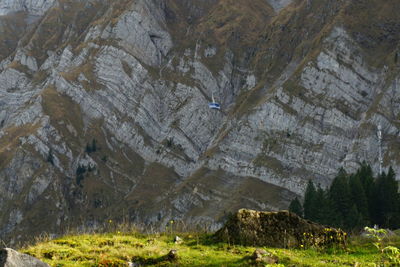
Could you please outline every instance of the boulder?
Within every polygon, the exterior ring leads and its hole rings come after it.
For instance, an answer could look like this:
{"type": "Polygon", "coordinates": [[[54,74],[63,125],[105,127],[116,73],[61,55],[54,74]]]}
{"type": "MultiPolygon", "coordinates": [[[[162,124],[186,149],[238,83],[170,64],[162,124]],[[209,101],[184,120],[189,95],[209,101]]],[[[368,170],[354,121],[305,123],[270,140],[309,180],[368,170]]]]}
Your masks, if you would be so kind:
{"type": "Polygon", "coordinates": [[[183,243],[183,239],[178,236],[175,236],[174,241],[175,244],[182,244],[183,243]]]}
{"type": "Polygon", "coordinates": [[[168,260],[172,262],[173,261],[177,261],[178,259],[178,255],[177,250],[170,250],[168,254],[167,255],[167,260],[168,260]]]}
{"type": "Polygon", "coordinates": [[[272,254],[272,253],[265,251],[267,250],[259,249],[259,248],[255,250],[252,255],[251,258],[256,264],[274,264],[278,263],[279,260],[277,256],[272,254]]]}
{"type": "Polygon", "coordinates": [[[303,248],[312,246],[317,247],[327,247],[336,244],[344,247],[347,234],[339,229],[329,228],[324,226],[304,219],[295,214],[288,211],[270,212],[263,212],[245,209],[241,209],[237,213],[230,217],[224,227],[215,233],[215,237],[217,241],[226,242],[234,244],[253,246],[262,246],[292,248],[303,248]]]}
{"type": "Polygon", "coordinates": [[[0,267],[23,267],[27,266],[32,267],[50,267],[49,265],[29,255],[20,253],[12,249],[8,248],[5,248],[0,250],[0,267]]]}

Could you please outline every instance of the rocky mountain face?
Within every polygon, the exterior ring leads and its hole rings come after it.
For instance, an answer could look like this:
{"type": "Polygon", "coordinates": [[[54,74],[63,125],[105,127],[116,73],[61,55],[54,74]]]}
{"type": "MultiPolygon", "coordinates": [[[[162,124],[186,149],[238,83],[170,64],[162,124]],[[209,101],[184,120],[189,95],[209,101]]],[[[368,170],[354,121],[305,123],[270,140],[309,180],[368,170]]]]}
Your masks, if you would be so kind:
{"type": "Polygon", "coordinates": [[[378,170],[378,151],[377,126],[382,124],[384,167],[391,165],[400,173],[400,46],[400,15],[395,8],[397,1],[362,0],[358,1],[316,0],[112,0],[0,0],[0,239],[17,241],[42,232],[59,233],[78,227],[98,228],[109,220],[133,222],[148,227],[163,228],[171,218],[185,227],[217,229],[227,214],[240,208],[271,210],[285,208],[294,196],[301,195],[309,178],[326,187],[341,167],[352,172],[364,160],[378,170]],[[220,111],[207,108],[213,96],[222,105],[220,111]]]}
{"type": "Polygon", "coordinates": [[[54,4],[54,0],[2,0],[0,3],[0,15],[3,15],[1,16],[7,15],[11,13],[23,11],[31,15],[36,15],[41,16],[54,4]]]}

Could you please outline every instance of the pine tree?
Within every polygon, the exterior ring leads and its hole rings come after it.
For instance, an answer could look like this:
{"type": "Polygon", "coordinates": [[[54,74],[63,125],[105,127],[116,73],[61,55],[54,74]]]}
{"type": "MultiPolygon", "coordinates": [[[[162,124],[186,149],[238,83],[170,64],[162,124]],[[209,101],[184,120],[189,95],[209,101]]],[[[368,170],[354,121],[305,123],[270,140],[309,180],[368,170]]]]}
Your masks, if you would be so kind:
{"type": "Polygon", "coordinates": [[[315,196],[315,205],[316,203],[315,210],[315,219],[314,217],[315,222],[322,223],[323,223],[324,219],[326,215],[325,212],[325,208],[324,206],[326,201],[325,200],[325,193],[323,189],[322,189],[320,185],[318,185],[315,196]]]}
{"type": "Polygon", "coordinates": [[[96,139],[93,139],[92,142],[91,150],[92,152],[96,152],[97,150],[97,143],[96,139]]]}
{"type": "Polygon", "coordinates": [[[335,226],[338,224],[337,219],[337,215],[333,207],[332,203],[329,199],[328,194],[328,192],[322,189],[319,185],[318,188],[316,192],[316,201],[315,199],[316,207],[316,216],[315,221],[319,223],[324,225],[335,226]]]}
{"type": "Polygon", "coordinates": [[[349,230],[361,230],[366,224],[365,225],[365,220],[363,216],[358,210],[355,204],[353,204],[350,209],[348,216],[346,216],[345,221],[345,228],[349,230]]]}
{"type": "Polygon", "coordinates": [[[89,154],[97,151],[97,143],[96,139],[92,139],[92,140],[91,144],[88,143],[87,142],[85,151],[89,154]]]}
{"type": "MultiPolygon", "coordinates": [[[[305,218],[322,224],[337,227],[341,227],[347,230],[358,230],[368,224],[372,225],[377,224],[381,227],[396,229],[400,227],[400,195],[394,171],[391,167],[387,174],[383,172],[377,179],[374,179],[371,167],[367,163],[363,162],[360,168],[355,174],[348,175],[342,167],[330,186],[329,190],[323,190],[319,185],[317,190],[312,181],[310,180],[307,186],[304,199],[303,210],[305,218]]],[[[290,209],[298,211],[302,207],[297,199],[292,201],[290,209]]]]}
{"type": "Polygon", "coordinates": [[[86,145],[86,150],[85,148],[86,153],[90,154],[92,151],[91,146],[88,142],[86,145]]]}
{"type": "Polygon", "coordinates": [[[311,220],[315,220],[317,212],[317,208],[316,197],[316,190],[314,185],[311,179],[308,183],[305,194],[303,206],[304,214],[304,218],[311,220]]]}
{"type": "Polygon", "coordinates": [[[395,228],[399,227],[398,215],[399,211],[399,201],[398,184],[395,178],[395,174],[391,166],[388,173],[382,173],[376,181],[375,203],[374,210],[374,215],[375,223],[383,227],[391,228],[395,228]]]}
{"type": "Polygon", "coordinates": [[[325,202],[326,203],[322,204],[324,217],[320,224],[322,224],[334,227],[341,227],[342,222],[341,215],[341,214],[336,211],[334,207],[333,201],[330,199],[329,195],[329,191],[325,191],[325,202]]]}
{"type": "Polygon", "coordinates": [[[333,181],[331,186],[329,190],[329,197],[332,201],[333,207],[335,212],[340,216],[338,219],[341,223],[337,226],[346,227],[345,219],[348,215],[350,211],[351,207],[351,198],[349,186],[348,181],[347,174],[343,168],[341,168],[338,174],[333,181]]]}
{"type": "Polygon", "coordinates": [[[289,211],[294,213],[300,216],[301,217],[303,217],[303,208],[298,198],[297,197],[293,200],[292,200],[289,206],[289,211]]]}
{"type": "Polygon", "coordinates": [[[368,205],[368,221],[372,223],[373,219],[373,215],[372,215],[374,208],[375,203],[374,199],[375,195],[375,183],[372,168],[364,161],[361,165],[360,169],[358,170],[356,174],[359,178],[364,190],[366,197],[368,205]]]}
{"type": "Polygon", "coordinates": [[[79,165],[76,171],[76,183],[79,185],[81,185],[81,183],[84,179],[84,174],[85,174],[87,170],[85,166],[83,165],[79,165]]]}
{"type": "Polygon", "coordinates": [[[374,201],[372,205],[371,215],[373,224],[375,224],[381,227],[383,227],[384,219],[384,207],[381,206],[384,205],[385,200],[384,191],[384,185],[386,177],[386,172],[382,172],[378,177],[375,182],[374,187],[373,197],[374,201]]]}
{"type": "Polygon", "coordinates": [[[368,226],[369,215],[369,211],[367,198],[363,187],[360,180],[359,171],[355,174],[350,176],[349,180],[350,194],[351,192],[352,201],[355,205],[357,210],[361,215],[366,226],[367,224],[368,226]]]}
{"type": "Polygon", "coordinates": [[[387,177],[388,181],[388,189],[390,197],[390,207],[388,222],[388,227],[392,229],[398,229],[400,226],[400,198],[398,181],[396,179],[396,175],[392,167],[390,167],[388,173],[387,177]]]}

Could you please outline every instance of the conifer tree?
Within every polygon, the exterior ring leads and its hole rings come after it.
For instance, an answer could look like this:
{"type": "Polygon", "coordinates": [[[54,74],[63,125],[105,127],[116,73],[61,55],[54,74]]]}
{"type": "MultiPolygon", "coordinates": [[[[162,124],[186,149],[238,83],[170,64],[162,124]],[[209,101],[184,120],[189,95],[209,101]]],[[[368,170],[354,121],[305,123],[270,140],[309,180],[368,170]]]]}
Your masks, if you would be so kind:
{"type": "Polygon", "coordinates": [[[323,190],[319,185],[318,188],[316,192],[316,216],[315,221],[321,224],[326,225],[332,226],[336,226],[340,223],[337,220],[338,216],[333,207],[332,203],[333,202],[329,199],[327,190],[323,190]]]}
{"type": "Polygon", "coordinates": [[[315,222],[321,223],[323,222],[326,215],[325,212],[325,193],[323,189],[322,189],[320,185],[318,185],[315,196],[315,222]]]}
{"type": "Polygon", "coordinates": [[[93,139],[92,142],[91,150],[92,152],[96,152],[97,150],[97,143],[96,139],[93,139]]]}
{"type": "Polygon", "coordinates": [[[375,202],[373,214],[375,223],[382,227],[395,228],[399,227],[398,221],[399,205],[399,200],[398,185],[395,179],[395,174],[391,166],[387,174],[383,172],[376,181],[375,192],[375,202]]]}
{"type": "Polygon", "coordinates": [[[86,146],[86,147],[85,151],[89,154],[97,151],[97,143],[96,139],[93,138],[91,144],[87,143],[86,146]]]}
{"type": "Polygon", "coordinates": [[[363,216],[358,210],[355,204],[353,204],[350,209],[348,216],[346,216],[345,221],[345,229],[350,230],[361,230],[366,225],[365,220],[363,216]]]}
{"type": "Polygon", "coordinates": [[[372,168],[364,161],[361,165],[360,169],[358,170],[356,174],[359,178],[362,185],[363,186],[367,201],[368,205],[368,217],[370,222],[372,222],[372,213],[374,209],[375,185],[373,173],[372,168]]]}
{"type": "Polygon", "coordinates": [[[338,174],[333,181],[331,186],[329,190],[329,197],[332,201],[333,206],[334,210],[340,217],[338,218],[340,222],[339,227],[346,227],[345,219],[348,215],[350,211],[351,207],[351,198],[348,181],[347,174],[343,168],[341,168],[338,173],[338,174]]]}
{"type": "Polygon", "coordinates": [[[355,204],[357,210],[361,215],[363,219],[363,223],[365,223],[365,225],[368,225],[369,217],[369,211],[367,198],[363,187],[360,180],[360,174],[358,171],[357,173],[350,176],[349,180],[349,184],[352,202],[353,203],[355,204]]]}
{"type": "Polygon", "coordinates": [[[89,154],[92,152],[91,145],[88,143],[87,142],[85,152],[89,154]]]}
{"type": "MultiPolygon", "coordinates": [[[[376,180],[374,179],[371,167],[364,162],[355,174],[348,175],[342,167],[332,183],[329,189],[325,190],[320,187],[316,188],[311,180],[308,183],[305,194],[303,206],[303,213],[305,218],[322,224],[337,227],[341,227],[347,230],[358,230],[367,225],[372,225],[376,224],[381,227],[395,229],[400,228],[400,195],[398,185],[393,168],[390,167],[388,173],[381,173],[376,180]]],[[[301,215],[301,205],[297,198],[290,204],[290,210],[301,215]]]]}
{"type": "Polygon", "coordinates": [[[303,208],[298,198],[297,197],[293,200],[292,200],[289,206],[289,211],[294,213],[300,216],[301,217],[303,217],[303,208]]]}
{"type": "Polygon", "coordinates": [[[341,214],[337,214],[339,213],[335,210],[334,205],[332,200],[329,196],[329,192],[327,189],[325,192],[325,203],[323,204],[324,212],[324,218],[322,222],[321,223],[325,225],[336,227],[341,227],[341,214]]]}
{"type": "Polygon", "coordinates": [[[387,215],[387,226],[392,229],[398,229],[400,226],[400,198],[398,181],[396,179],[396,175],[392,167],[390,167],[387,175],[388,193],[390,197],[388,203],[389,201],[390,208],[387,215]]]}
{"type": "Polygon", "coordinates": [[[316,194],[316,190],[314,185],[312,181],[310,179],[309,181],[306,190],[305,194],[303,207],[304,213],[304,218],[315,221],[317,211],[316,194]]]}
{"type": "Polygon", "coordinates": [[[373,201],[371,209],[371,215],[372,223],[378,225],[379,227],[383,227],[384,217],[384,211],[382,206],[385,202],[383,194],[384,182],[384,181],[386,177],[386,173],[384,172],[379,175],[375,181],[374,186],[374,190],[372,196],[374,201],[373,201]]]}

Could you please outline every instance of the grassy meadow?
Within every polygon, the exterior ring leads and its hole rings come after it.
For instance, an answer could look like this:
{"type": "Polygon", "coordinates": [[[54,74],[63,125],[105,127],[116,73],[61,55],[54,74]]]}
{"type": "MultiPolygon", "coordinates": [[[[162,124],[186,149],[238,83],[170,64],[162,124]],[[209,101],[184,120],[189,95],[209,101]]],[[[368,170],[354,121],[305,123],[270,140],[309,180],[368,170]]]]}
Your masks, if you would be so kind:
{"type": "MultiPolygon", "coordinates": [[[[255,265],[251,257],[256,247],[251,247],[214,242],[211,234],[204,233],[158,234],[143,234],[133,231],[124,233],[116,231],[112,233],[100,234],[86,234],[65,236],[54,240],[43,240],[33,245],[20,249],[20,252],[26,253],[38,258],[54,267],[69,266],[129,266],[127,262],[132,262],[132,266],[189,266],[193,267],[208,266],[222,267],[257,266],[322,266],[326,267],[333,266],[400,266],[388,261],[388,257],[375,246],[373,239],[354,237],[349,239],[346,249],[339,248],[319,249],[315,248],[299,249],[282,249],[263,247],[269,252],[277,256],[279,260],[279,264],[263,264],[255,265]],[[170,250],[176,250],[179,258],[174,261],[169,261],[166,256],[170,250]],[[176,234],[183,239],[183,243],[177,244],[173,241],[176,234]]],[[[400,238],[395,237],[379,245],[390,246],[400,246],[400,238]]]]}

